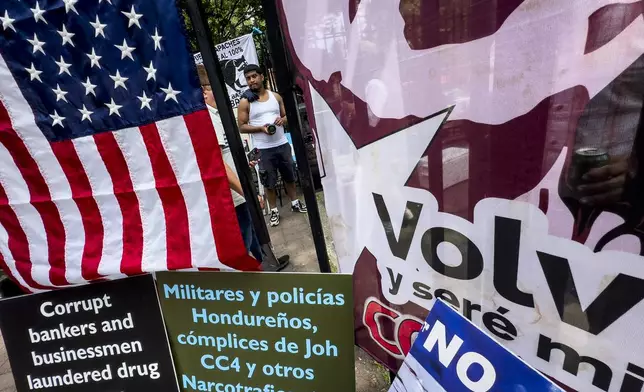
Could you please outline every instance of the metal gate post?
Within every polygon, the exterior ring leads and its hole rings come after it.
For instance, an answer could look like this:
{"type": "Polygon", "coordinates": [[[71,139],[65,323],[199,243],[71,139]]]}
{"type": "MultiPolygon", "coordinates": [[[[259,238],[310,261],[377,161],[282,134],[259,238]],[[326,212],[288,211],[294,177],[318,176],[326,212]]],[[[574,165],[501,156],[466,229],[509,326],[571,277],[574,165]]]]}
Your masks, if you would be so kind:
{"type": "Polygon", "coordinates": [[[325,241],[324,234],[310,168],[301,129],[301,123],[294,88],[292,73],[289,66],[283,40],[277,8],[274,0],[262,0],[267,29],[266,34],[268,41],[278,88],[283,98],[288,120],[288,125],[292,138],[301,185],[308,211],[309,220],[319,265],[321,272],[331,272],[325,241]]]}

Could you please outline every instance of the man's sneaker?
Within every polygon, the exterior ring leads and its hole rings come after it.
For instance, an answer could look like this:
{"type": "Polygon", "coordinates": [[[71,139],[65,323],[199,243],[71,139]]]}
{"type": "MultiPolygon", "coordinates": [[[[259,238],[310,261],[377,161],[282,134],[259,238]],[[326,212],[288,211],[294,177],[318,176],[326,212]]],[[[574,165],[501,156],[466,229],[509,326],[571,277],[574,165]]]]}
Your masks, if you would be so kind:
{"type": "Polygon", "coordinates": [[[270,226],[273,227],[278,226],[280,222],[280,218],[279,213],[277,210],[271,210],[270,219],[270,226]]]}
{"type": "Polygon", "coordinates": [[[294,205],[292,205],[292,211],[295,212],[303,213],[307,213],[307,207],[299,200],[298,199],[294,205]]]}
{"type": "Polygon", "coordinates": [[[290,255],[285,255],[280,257],[275,261],[268,260],[270,259],[267,256],[262,264],[262,271],[269,272],[277,272],[281,271],[287,267],[290,263],[290,255]]]}
{"type": "Polygon", "coordinates": [[[290,256],[288,255],[283,255],[277,259],[278,263],[277,270],[280,271],[287,267],[290,263],[290,256]]]}

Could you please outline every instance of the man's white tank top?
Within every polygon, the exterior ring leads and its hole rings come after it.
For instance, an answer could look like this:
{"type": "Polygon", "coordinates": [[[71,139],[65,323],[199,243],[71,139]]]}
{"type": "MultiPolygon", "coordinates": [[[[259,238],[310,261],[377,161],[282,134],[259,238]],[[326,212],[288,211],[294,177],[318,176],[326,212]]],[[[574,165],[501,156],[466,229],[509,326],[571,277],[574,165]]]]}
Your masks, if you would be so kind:
{"type": "MultiPolygon", "coordinates": [[[[249,120],[249,125],[254,126],[263,126],[269,124],[273,124],[280,115],[280,108],[279,103],[272,92],[268,91],[269,99],[265,102],[254,101],[250,103],[249,120]]],[[[265,149],[277,147],[289,142],[285,136],[283,127],[278,126],[275,135],[270,135],[263,133],[252,133],[252,139],[255,147],[259,149],[265,149]]]]}

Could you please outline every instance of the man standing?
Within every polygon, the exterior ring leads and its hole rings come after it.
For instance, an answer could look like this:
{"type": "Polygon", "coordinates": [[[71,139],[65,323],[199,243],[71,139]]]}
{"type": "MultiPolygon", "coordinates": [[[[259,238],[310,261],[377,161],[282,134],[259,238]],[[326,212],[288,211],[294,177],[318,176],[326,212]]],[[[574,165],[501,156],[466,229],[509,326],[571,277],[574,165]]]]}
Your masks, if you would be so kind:
{"type": "Polygon", "coordinates": [[[262,183],[266,189],[266,195],[271,208],[270,225],[275,226],[279,225],[280,219],[279,212],[276,206],[276,194],[277,176],[279,172],[285,185],[287,195],[291,201],[291,208],[293,212],[307,213],[306,206],[297,197],[296,192],[294,166],[290,146],[284,134],[284,126],[287,122],[282,96],[266,89],[264,85],[264,77],[262,69],[256,65],[249,65],[243,70],[250,91],[243,95],[238,108],[238,124],[241,133],[248,133],[252,135],[254,146],[260,151],[259,162],[260,175],[262,183]]]}
{"type": "Polygon", "coordinates": [[[273,263],[268,260],[264,260],[264,257],[259,240],[255,231],[249,209],[245,199],[243,196],[243,191],[235,170],[235,165],[222,124],[209,80],[204,65],[197,66],[200,81],[202,86],[204,99],[206,103],[220,146],[235,208],[243,240],[247,251],[262,264],[263,271],[280,271],[286,267],[289,263],[289,257],[286,255],[277,259],[277,263],[273,263]]]}

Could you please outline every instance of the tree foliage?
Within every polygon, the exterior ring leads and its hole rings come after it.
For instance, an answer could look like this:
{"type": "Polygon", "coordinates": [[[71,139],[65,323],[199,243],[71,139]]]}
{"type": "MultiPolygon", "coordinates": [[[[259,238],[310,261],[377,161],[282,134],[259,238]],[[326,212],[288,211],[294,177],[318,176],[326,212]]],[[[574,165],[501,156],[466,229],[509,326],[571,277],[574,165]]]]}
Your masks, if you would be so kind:
{"type": "MultiPolygon", "coordinates": [[[[218,44],[242,35],[251,33],[254,26],[263,31],[265,31],[265,24],[261,0],[201,0],[204,6],[206,16],[212,35],[213,43],[218,44]]],[[[186,26],[193,50],[198,51],[192,26],[189,18],[184,11],[186,26]]],[[[178,3],[182,9],[186,10],[186,0],[179,0],[178,3]]]]}

